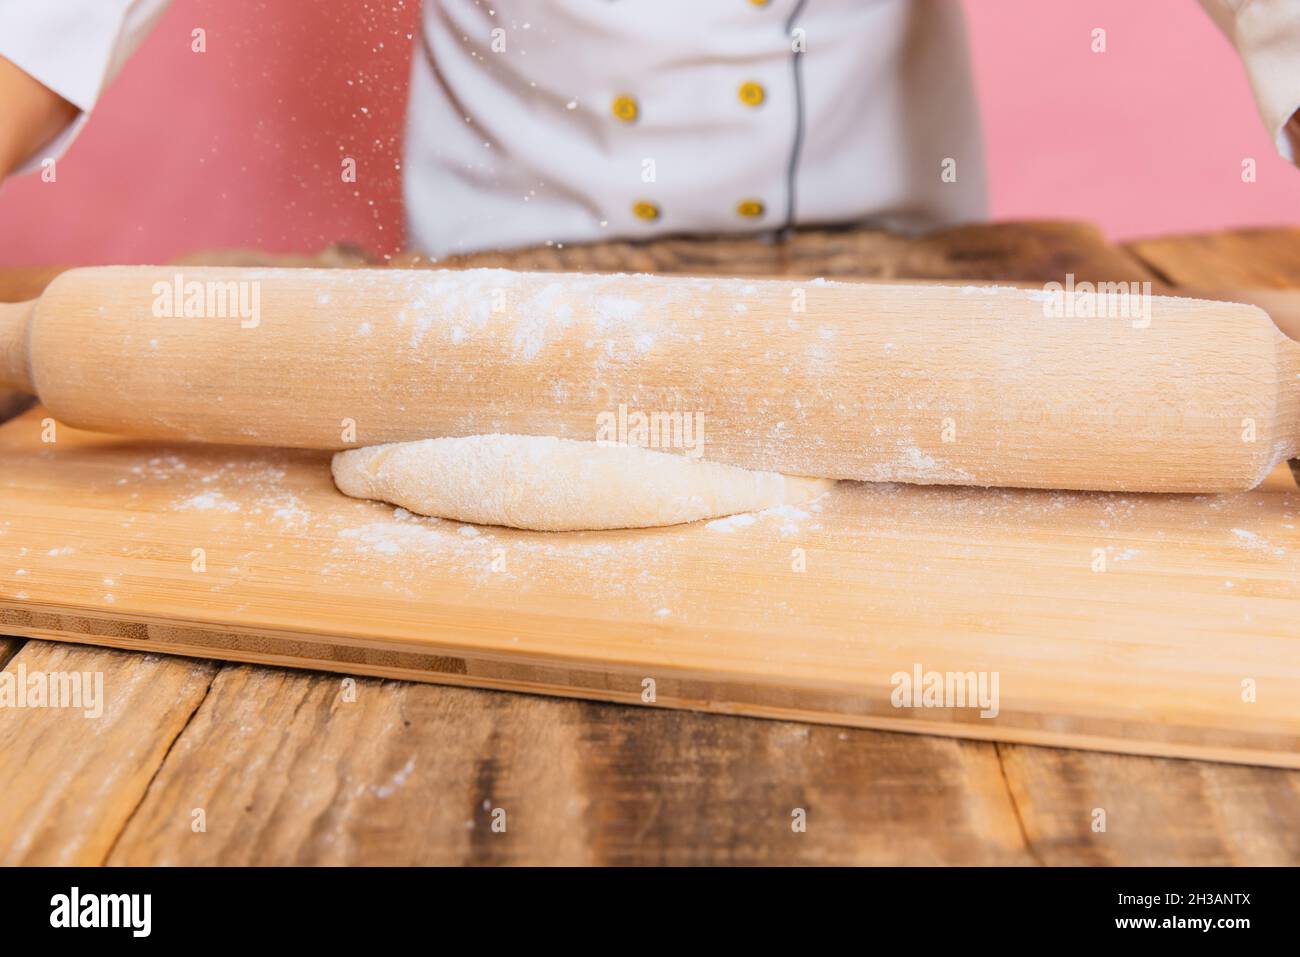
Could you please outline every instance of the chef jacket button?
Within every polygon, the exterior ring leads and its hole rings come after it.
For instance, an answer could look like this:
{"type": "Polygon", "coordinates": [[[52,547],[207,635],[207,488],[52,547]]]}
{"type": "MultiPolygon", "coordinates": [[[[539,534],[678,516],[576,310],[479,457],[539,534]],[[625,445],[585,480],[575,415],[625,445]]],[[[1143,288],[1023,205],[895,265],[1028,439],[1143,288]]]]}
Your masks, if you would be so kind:
{"type": "Polygon", "coordinates": [[[756,7],[763,7],[769,4],[770,0],[749,0],[750,4],[756,7]]]}
{"type": "Polygon", "coordinates": [[[742,200],[736,205],[736,210],[739,215],[746,218],[757,218],[762,216],[765,211],[765,206],[761,200],[751,198],[742,200]]]}
{"type": "Polygon", "coordinates": [[[611,110],[614,116],[623,122],[632,123],[639,117],[639,107],[637,102],[633,97],[626,95],[619,95],[612,101],[611,110]]]}
{"type": "Polygon", "coordinates": [[[632,207],[633,214],[638,218],[646,222],[652,222],[656,220],[660,217],[660,208],[654,203],[646,200],[642,200],[634,203],[632,207]]]}
{"type": "Polygon", "coordinates": [[[749,106],[757,106],[763,103],[765,96],[765,91],[763,86],[756,82],[750,81],[744,83],[739,87],[738,96],[743,103],[749,106]]]}

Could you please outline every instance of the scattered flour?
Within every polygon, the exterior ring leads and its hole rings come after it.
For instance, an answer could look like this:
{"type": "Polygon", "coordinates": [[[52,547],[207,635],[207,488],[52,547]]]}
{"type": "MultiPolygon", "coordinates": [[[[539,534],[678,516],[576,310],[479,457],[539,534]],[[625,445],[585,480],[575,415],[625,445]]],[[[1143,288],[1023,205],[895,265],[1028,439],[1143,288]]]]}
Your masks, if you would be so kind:
{"type": "Polygon", "coordinates": [[[236,512],[240,510],[240,506],[237,502],[229,501],[219,492],[206,492],[191,497],[181,502],[175,506],[177,510],[188,510],[192,509],[205,510],[211,510],[218,509],[223,511],[236,512]]]}
{"type": "Polygon", "coordinates": [[[730,533],[738,529],[754,525],[757,519],[754,513],[740,513],[707,522],[705,527],[713,531],[730,533]]]}
{"type": "Polygon", "coordinates": [[[1255,533],[1241,528],[1232,528],[1231,532],[1242,546],[1253,551],[1265,552],[1276,557],[1283,557],[1288,553],[1284,547],[1274,546],[1271,542],[1255,533]]]}
{"type": "Polygon", "coordinates": [[[415,769],[415,763],[413,758],[407,760],[404,766],[393,775],[385,785],[371,785],[373,792],[378,798],[383,799],[389,797],[403,786],[415,769]]]}
{"type": "Polygon", "coordinates": [[[755,525],[761,520],[774,519],[779,520],[778,531],[782,537],[798,533],[800,520],[810,518],[810,511],[821,511],[821,503],[828,493],[824,493],[805,505],[809,511],[797,506],[785,504],[776,506],[756,512],[735,514],[707,522],[704,527],[714,532],[729,533],[755,525]]]}

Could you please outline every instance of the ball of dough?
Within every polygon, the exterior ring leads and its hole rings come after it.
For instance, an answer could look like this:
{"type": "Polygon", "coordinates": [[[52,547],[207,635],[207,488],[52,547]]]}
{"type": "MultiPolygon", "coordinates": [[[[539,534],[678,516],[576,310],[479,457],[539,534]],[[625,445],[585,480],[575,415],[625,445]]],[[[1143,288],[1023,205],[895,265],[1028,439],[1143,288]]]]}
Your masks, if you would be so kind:
{"type": "Polygon", "coordinates": [[[626,445],[586,442],[550,437],[492,434],[387,444],[342,451],[334,455],[331,468],[338,489],[349,496],[386,501],[417,513],[474,523],[553,531],[662,526],[806,502],[828,490],[833,481],[752,470],[626,445]]]}

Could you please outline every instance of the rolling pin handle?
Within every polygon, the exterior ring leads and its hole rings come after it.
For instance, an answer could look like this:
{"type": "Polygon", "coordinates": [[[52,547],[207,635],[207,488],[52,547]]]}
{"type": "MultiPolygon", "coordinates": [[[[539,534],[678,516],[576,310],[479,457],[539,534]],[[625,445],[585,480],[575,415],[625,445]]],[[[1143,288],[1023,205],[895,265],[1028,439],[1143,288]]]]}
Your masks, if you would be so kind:
{"type": "Polygon", "coordinates": [[[30,326],[34,313],[36,300],[17,303],[0,303],[0,388],[15,389],[28,394],[35,393],[30,357],[30,326]]]}

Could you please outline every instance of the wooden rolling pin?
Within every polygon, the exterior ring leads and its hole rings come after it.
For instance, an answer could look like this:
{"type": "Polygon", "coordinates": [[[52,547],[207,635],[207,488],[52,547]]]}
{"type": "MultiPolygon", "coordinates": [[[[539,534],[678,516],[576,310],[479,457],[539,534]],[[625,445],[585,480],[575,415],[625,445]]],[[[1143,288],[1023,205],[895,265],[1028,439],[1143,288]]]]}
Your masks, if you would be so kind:
{"type": "MultiPolygon", "coordinates": [[[[699,413],[703,458],[802,475],[883,481],[1141,491],[1222,491],[1254,487],[1279,461],[1300,454],[1300,348],[1253,306],[1167,297],[1097,298],[1110,317],[1093,319],[1051,292],[1010,288],[518,273],[500,270],[439,271],[108,267],[66,271],[35,302],[4,307],[0,315],[0,382],[37,394],[54,417],[73,426],[142,437],[329,449],[434,436],[501,432],[597,439],[654,414],[664,430],[699,413]]],[[[680,435],[659,438],[658,448],[687,440],[680,435]]]]}

